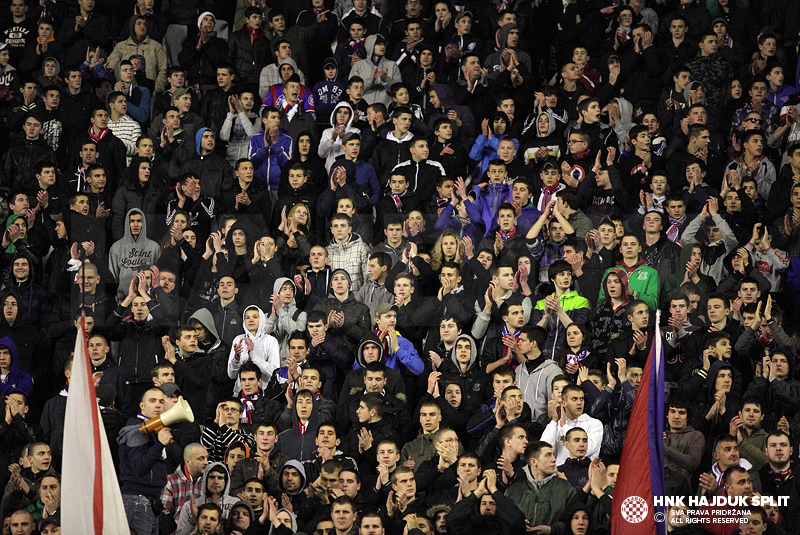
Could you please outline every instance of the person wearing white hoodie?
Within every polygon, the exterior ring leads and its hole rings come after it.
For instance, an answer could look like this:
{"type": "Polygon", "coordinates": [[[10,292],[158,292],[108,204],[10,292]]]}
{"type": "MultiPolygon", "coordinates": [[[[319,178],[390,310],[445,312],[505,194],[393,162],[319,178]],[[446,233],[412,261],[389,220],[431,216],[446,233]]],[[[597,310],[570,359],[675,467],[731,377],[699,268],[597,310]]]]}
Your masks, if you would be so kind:
{"type": "Polygon", "coordinates": [[[236,379],[234,393],[238,395],[241,389],[238,377],[239,370],[244,362],[250,361],[257,365],[264,377],[270,377],[275,370],[280,367],[280,349],[277,339],[273,336],[267,333],[267,317],[259,307],[252,305],[244,309],[243,320],[246,332],[234,338],[228,360],[228,376],[232,379],[236,379]]]}
{"type": "Polygon", "coordinates": [[[350,132],[360,134],[360,130],[352,126],[354,115],[353,110],[349,103],[345,102],[339,102],[331,113],[330,120],[331,127],[323,131],[317,154],[322,158],[326,159],[325,164],[326,170],[330,173],[331,167],[336,159],[344,154],[343,146],[345,135],[350,132]]]}
{"type": "Polygon", "coordinates": [[[266,318],[265,332],[277,338],[280,345],[280,364],[283,365],[288,356],[288,341],[292,333],[296,331],[305,332],[307,320],[307,313],[297,308],[295,299],[296,289],[294,282],[285,277],[277,279],[273,286],[273,293],[270,299],[272,307],[266,318]]]}

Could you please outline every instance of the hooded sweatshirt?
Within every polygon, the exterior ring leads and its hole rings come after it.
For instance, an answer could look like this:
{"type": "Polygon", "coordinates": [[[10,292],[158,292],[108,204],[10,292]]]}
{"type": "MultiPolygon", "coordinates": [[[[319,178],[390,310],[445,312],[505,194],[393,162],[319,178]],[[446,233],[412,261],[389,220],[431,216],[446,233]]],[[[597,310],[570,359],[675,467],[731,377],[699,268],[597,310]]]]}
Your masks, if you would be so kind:
{"type": "Polygon", "coordinates": [[[349,103],[343,101],[336,104],[330,115],[330,123],[331,127],[323,131],[322,136],[318,150],[318,153],[321,158],[325,158],[325,169],[330,173],[332,165],[336,158],[344,154],[342,137],[339,137],[335,140],[332,139],[334,129],[337,125],[336,120],[336,116],[340,108],[346,108],[351,112],[345,127],[345,133],[360,133],[359,129],[352,126],[355,115],[352,108],[349,103]]]}
{"type": "Polygon", "coordinates": [[[399,332],[395,331],[398,338],[399,349],[395,352],[392,351],[388,336],[381,342],[379,336],[373,333],[373,336],[365,336],[359,346],[355,363],[353,369],[357,369],[362,367],[366,367],[366,363],[363,358],[363,349],[366,342],[379,343],[382,347],[381,355],[384,359],[386,366],[399,372],[403,371],[400,366],[401,362],[409,371],[415,375],[421,374],[424,369],[424,364],[417,351],[409,340],[400,336],[399,332]]]}
{"type": "Polygon", "coordinates": [[[524,361],[516,369],[516,385],[522,390],[524,402],[531,407],[532,414],[531,419],[534,421],[547,412],[547,406],[550,399],[552,382],[555,377],[564,373],[554,360],[546,358],[542,353],[537,359],[524,361]]]}
{"type": "Polygon", "coordinates": [[[441,118],[447,118],[448,111],[455,111],[458,117],[462,122],[460,127],[453,123],[452,126],[452,141],[460,144],[467,149],[469,149],[475,136],[475,118],[470,108],[466,106],[457,105],[454,99],[452,88],[446,84],[435,84],[433,88],[441,104],[441,108],[434,111],[429,115],[428,122],[428,126],[432,130],[436,121],[441,118]]]}
{"type": "Polygon", "coordinates": [[[109,252],[109,268],[118,283],[117,298],[121,302],[127,295],[131,280],[136,276],[139,270],[154,265],[160,256],[160,248],[158,243],[147,238],[147,221],[141,209],[133,208],[127,212],[123,238],[113,243],[109,252]],[[130,227],[130,218],[133,213],[139,214],[142,218],[142,227],[138,238],[132,235],[130,227]]]}
{"type": "Polygon", "coordinates": [[[26,397],[30,396],[33,386],[33,381],[30,374],[19,369],[17,365],[17,358],[18,358],[16,345],[12,339],[8,337],[4,337],[0,339],[0,347],[4,346],[9,349],[11,359],[10,364],[10,371],[4,375],[0,375],[0,392],[5,396],[13,392],[22,392],[26,397]]]}
{"type": "Polygon", "coordinates": [[[242,390],[238,378],[239,369],[244,362],[251,361],[257,365],[261,371],[263,378],[269,378],[275,370],[280,367],[280,349],[277,339],[273,336],[267,333],[267,317],[259,307],[252,305],[244,309],[243,316],[243,325],[246,325],[246,315],[249,310],[257,310],[259,317],[259,322],[255,335],[246,328],[244,333],[234,338],[228,358],[228,377],[237,380],[233,392],[237,394],[242,390]],[[241,343],[241,352],[237,360],[235,347],[241,343]],[[245,338],[253,342],[253,350],[249,351],[245,338]]]}
{"type": "MultiPolygon", "coordinates": [[[[503,25],[500,29],[500,37],[499,41],[502,45],[499,50],[489,55],[484,62],[483,67],[489,71],[488,77],[493,80],[498,77],[501,73],[500,69],[501,65],[501,54],[504,48],[508,48],[508,37],[512,29],[519,29],[516,24],[511,23],[503,25]]],[[[526,67],[529,72],[533,72],[531,59],[528,53],[519,48],[519,42],[517,47],[513,48],[517,56],[518,62],[526,67]]]]}
{"type": "Polygon", "coordinates": [[[390,60],[385,56],[388,51],[387,45],[385,55],[378,60],[377,65],[373,60],[373,51],[378,37],[384,38],[379,33],[366,37],[365,44],[366,58],[357,62],[352,68],[350,74],[350,79],[359,75],[364,81],[364,90],[363,99],[367,104],[384,103],[387,107],[393,102],[388,91],[391,86],[402,81],[401,72],[396,62],[390,60]],[[376,69],[388,71],[385,79],[379,76],[372,80],[372,74],[376,69]]]}
{"type": "Polygon", "coordinates": [[[462,393],[462,407],[471,407],[478,408],[484,401],[488,386],[488,376],[478,363],[478,352],[477,345],[472,337],[466,334],[462,334],[455,340],[454,349],[458,344],[459,340],[468,340],[471,346],[470,359],[466,371],[462,371],[458,361],[455,349],[451,353],[450,360],[442,363],[441,370],[443,379],[456,381],[460,384],[462,393]]]}
{"type": "MultiPolygon", "coordinates": [[[[210,462],[206,468],[203,477],[204,484],[203,491],[196,502],[198,506],[202,504],[212,502],[212,496],[207,487],[208,475],[213,468],[216,471],[223,471],[225,478],[225,485],[221,495],[218,500],[218,504],[222,510],[222,516],[220,522],[228,518],[229,513],[236,504],[240,503],[239,499],[229,495],[230,485],[230,475],[225,465],[221,462],[210,462]]],[[[176,535],[191,535],[197,527],[192,516],[191,500],[182,507],[177,525],[176,535]]]]}
{"type": "Polygon", "coordinates": [[[288,347],[289,337],[296,331],[305,332],[306,324],[306,313],[297,308],[295,297],[297,290],[295,283],[289,278],[283,277],[276,280],[273,286],[273,294],[278,294],[285,283],[291,284],[293,289],[293,297],[290,303],[278,309],[277,314],[273,314],[271,309],[266,317],[265,332],[277,338],[280,344],[280,362],[282,366],[288,356],[288,347]]]}

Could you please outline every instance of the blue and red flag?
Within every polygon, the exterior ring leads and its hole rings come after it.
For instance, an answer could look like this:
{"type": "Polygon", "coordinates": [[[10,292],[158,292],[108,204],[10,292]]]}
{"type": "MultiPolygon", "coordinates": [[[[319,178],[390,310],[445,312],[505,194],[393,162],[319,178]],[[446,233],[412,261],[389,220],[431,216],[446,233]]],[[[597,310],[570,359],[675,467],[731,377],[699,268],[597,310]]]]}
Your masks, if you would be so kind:
{"type": "Polygon", "coordinates": [[[653,496],[664,496],[665,488],[663,436],[664,428],[665,384],[665,357],[659,325],[660,312],[656,312],[656,328],[648,360],[645,366],[630,418],[614,492],[611,522],[611,534],[622,535],[631,533],[665,535],[666,530],[664,506],[655,507],[653,496]]]}

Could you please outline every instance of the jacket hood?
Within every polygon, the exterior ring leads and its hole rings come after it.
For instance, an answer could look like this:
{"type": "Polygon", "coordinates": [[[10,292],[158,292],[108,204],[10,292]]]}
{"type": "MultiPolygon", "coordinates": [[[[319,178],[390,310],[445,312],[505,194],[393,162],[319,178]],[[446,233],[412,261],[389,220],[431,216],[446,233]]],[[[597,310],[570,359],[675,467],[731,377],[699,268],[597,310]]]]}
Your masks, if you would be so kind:
{"type": "Polygon", "coordinates": [[[464,339],[469,341],[471,345],[471,354],[469,364],[467,370],[472,369],[476,362],[478,354],[477,345],[474,339],[470,336],[466,334],[463,334],[458,336],[451,352],[451,359],[453,363],[456,367],[456,369],[460,371],[460,366],[457,359],[456,354],[455,348],[458,343],[458,341],[464,339]]]}
{"type": "MultiPolygon", "coordinates": [[[[249,516],[251,523],[255,521],[256,519],[255,513],[252,507],[245,501],[240,500],[232,506],[231,511],[236,508],[244,508],[247,512],[249,516]]],[[[227,520],[228,528],[228,532],[231,532],[233,528],[232,521],[232,516],[229,512],[229,516],[227,520]]]]}
{"type": "Polygon", "coordinates": [[[297,515],[291,511],[285,508],[281,508],[276,512],[280,512],[282,511],[288,513],[291,519],[292,527],[292,529],[291,527],[293,533],[297,533],[298,529],[297,519],[297,515]]]}
{"type": "Polygon", "coordinates": [[[537,124],[533,126],[535,127],[536,137],[541,138],[547,138],[555,132],[556,128],[556,123],[554,119],[547,113],[544,111],[537,116],[537,124]],[[538,126],[538,121],[541,116],[547,117],[548,121],[548,128],[547,132],[543,135],[539,133],[538,126]]]}
{"type": "Polygon", "coordinates": [[[215,142],[215,146],[209,154],[213,153],[216,148],[216,142],[217,140],[216,135],[212,129],[205,127],[199,129],[195,136],[195,149],[197,154],[201,156],[201,140],[203,135],[205,131],[210,131],[214,137],[215,142]]]}
{"type": "Polygon", "coordinates": [[[592,533],[591,518],[592,520],[592,511],[583,503],[574,503],[566,509],[564,516],[564,521],[568,526],[571,525],[571,520],[574,514],[581,511],[586,513],[588,520],[589,524],[587,527],[586,533],[592,533]]]}
{"type": "MultiPolygon", "coordinates": [[[[282,287],[286,283],[290,283],[293,288],[294,295],[298,292],[295,283],[290,279],[286,277],[281,277],[277,279],[273,285],[273,293],[278,294],[282,287]]],[[[294,297],[293,298],[289,306],[294,307],[296,306],[296,301],[294,297]]]]}
{"type": "MultiPolygon", "coordinates": [[[[230,489],[230,475],[224,463],[220,462],[210,462],[207,466],[204,472],[203,479],[204,483],[202,492],[204,497],[204,501],[209,501],[210,497],[208,494],[207,488],[208,476],[212,469],[223,472],[225,479],[225,486],[223,492],[223,496],[228,496],[230,489]]],[[[221,504],[224,501],[219,500],[221,504]]]]}
{"type": "Polygon", "coordinates": [[[707,89],[703,83],[699,81],[693,80],[687,85],[683,92],[684,102],[690,102],[689,92],[693,89],[698,85],[702,87],[704,97],[701,103],[706,104],[708,94],[707,89]]]}
{"type": "Polygon", "coordinates": [[[620,110],[620,121],[627,124],[631,123],[633,114],[633,106],[631,102],[621,97],[613,99],[617,102],[620,110]]]}
{"type": "Polygon", "coordinates": [[[380,34],[374,34],[366,37],[365,42],[365,46],[366,58],[371,60],[375,44],[379,36],[384,42],[386,41],[385,37],[380,34]]]}
{"type": "Polygon", "coordinates": [[[444,108],[448,110],[457,106],[453,99],[453,95],[452,90],[450,86],[446,84],[435,84],[433,88],[441,104],[444,108]]]}
{"type": "Polygon", "coordinates": [[[42,63],[42,73],[44,64],[46,61],[51,60],[55,63],[55,76],[59,76],[61,69],[61,65],[59,61],[56,57],[51,56],[47,56],[42,63]]]}
{"type": "Polygon", "coordinates": [[[147,234],[147,219],[141,209],[137,208],[132,208],[127,213],[125,219],[124,235],[121,241],[129,242],[131,244],[142,244],[147,241],[151,241],[146,238],[147,234]],[[130,229],[130,219],[132,214],[136,213],[142,216],[142,228],[138,238],[134,238],[130,229]]]}
{"type": "Polygon", "coordinates": [[[508,47],[507,42],[508,37],[511,31],[518,28],[516,24],[511,23],[509,24],[505,24],[500,30],[500,38],[499,42],[503,45],[502,46],[501,50],[508,47]]]}
{"type": "Polygon", "coordinates": [[[717,361],[712,362],[708,371],[706,379],[706,386],[708,390],[709,395],[713,397],[716,380],[718,374],[720,370],[725,369],[730,369],[733,374],[733,369],[730,364],[719,360],[715,360],[717,361]]]}
{"type": "Polygon", "coordinates": [[[256,334],[254,336],[245,326],[244,330],[244,334],[248,337],[254,340],[260,339],[262,337],[267,335],[266,328],[267,330],[267,316],[257,305],[249,305],[242,313],[243,328],[245,324],[245,316],[249,310],[257,310],[259,315],[259,323],[256,334]]]}
{"type": "Polygon", "coordinates": [[[356,351],[356,360],[361,368],[365,368],[367,365],[363,357],[363,351],[366,345],[371,343],[377,345],[379,348],[379,362],[385,362],[384,347],[382,343],[376,334],[370,332],[363,337],[356,351]]]}
{"type": "MultiPolygon", "coordinates": [[[[608,274],[615,274],[619,279],[622,284],[623,288],[624,303],[620,306],[624,306],[629,300],[631,293],[628,277],[626,271],[620,268],[614,268],[608,274]]],[[[604,297],[605,301],[611,304],[611,298],[608,293],[607,282],[608,276],[606,276],[602,284],[604,292],[604,297]]]]}
{"type": "Polygon", "coordinates": [[[11,358],[10,369],[15,370],[17,366],[17,348],[15,343],[10,337],[6,336],[7,337],[0,338],[0,346],[4,346],[8,348],[10,353],[11,358]]]}
{"type": "Polygon", "coordinates": [[[189,323],[193,320],[199,323],[208,330],[210,334],[214,337],[216,343],[220,338],[216,329],[211,312],[205,307],[194,312],[189,318],[189,323]]]}
{"type": "Polygon", "coordinates": [[[232,224],[227,234],[226,235],[226,246],[229,246],[229,254],[235,254],[234,247],[232,243],[232,233],[236,230],[241,230],[245,236],[245,246],[248,251],[252,251],[253,243],[251,237],[256,234],[252,227],[248,225],[247,220],[238,220],[232,224]],[[231,240],[227,239],[230,235],[231,240]]]}
{"type": "Polygon", "coordinates": [[[299,494],[303,491],[307,483],[305,469],[300,461],[292,459],[292,460],[287,461],[279,471],[278,476],[278,484],[281,491],[286,493],[291,496],[299,494]],[[282,477],[284,470],[289,467],[297,469],[300,474],[301,480],[301,485],[299,490],[293,494],[289,493],[283,486],[282,477]]]}
{"type": "Polygon", "coordinates": [[[297,64],[295,60],[290,57],[288,57],[281,61],[281,62],[278,67],[279,71],[280,70],[280,66],[284,65],[288,65],[292,67],[294,69],[294,73],[300,73],[300,71],[297,64]]]}
{"type": "Polygon", "coordinates": [[[332,111],[330,117],[330,123],[332,127],[336,126],[335,118],[337,113],[340,108],[347,108],[350,112],[350,116],[346,124],[346,128],[351,126],[355,115],[352,108],[349,103],[342,101],[337,104],[332,111]]]}

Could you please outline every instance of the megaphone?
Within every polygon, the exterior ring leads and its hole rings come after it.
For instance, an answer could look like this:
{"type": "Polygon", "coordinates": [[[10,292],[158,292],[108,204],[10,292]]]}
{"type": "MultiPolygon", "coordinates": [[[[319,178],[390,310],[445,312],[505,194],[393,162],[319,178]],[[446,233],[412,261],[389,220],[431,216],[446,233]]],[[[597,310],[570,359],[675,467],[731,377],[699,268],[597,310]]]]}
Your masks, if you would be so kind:
{"type": "Polygon", "coordinates": [[[145,435],[152,434],[157,434],[160,430],[173,424],[184,421],[194,422],[194,416],[191,408],[187,401],[180,395],[176,404],[170,409],[158,416],[150,419],[140,425],[139,429],[141,434],[145,435]]]}

